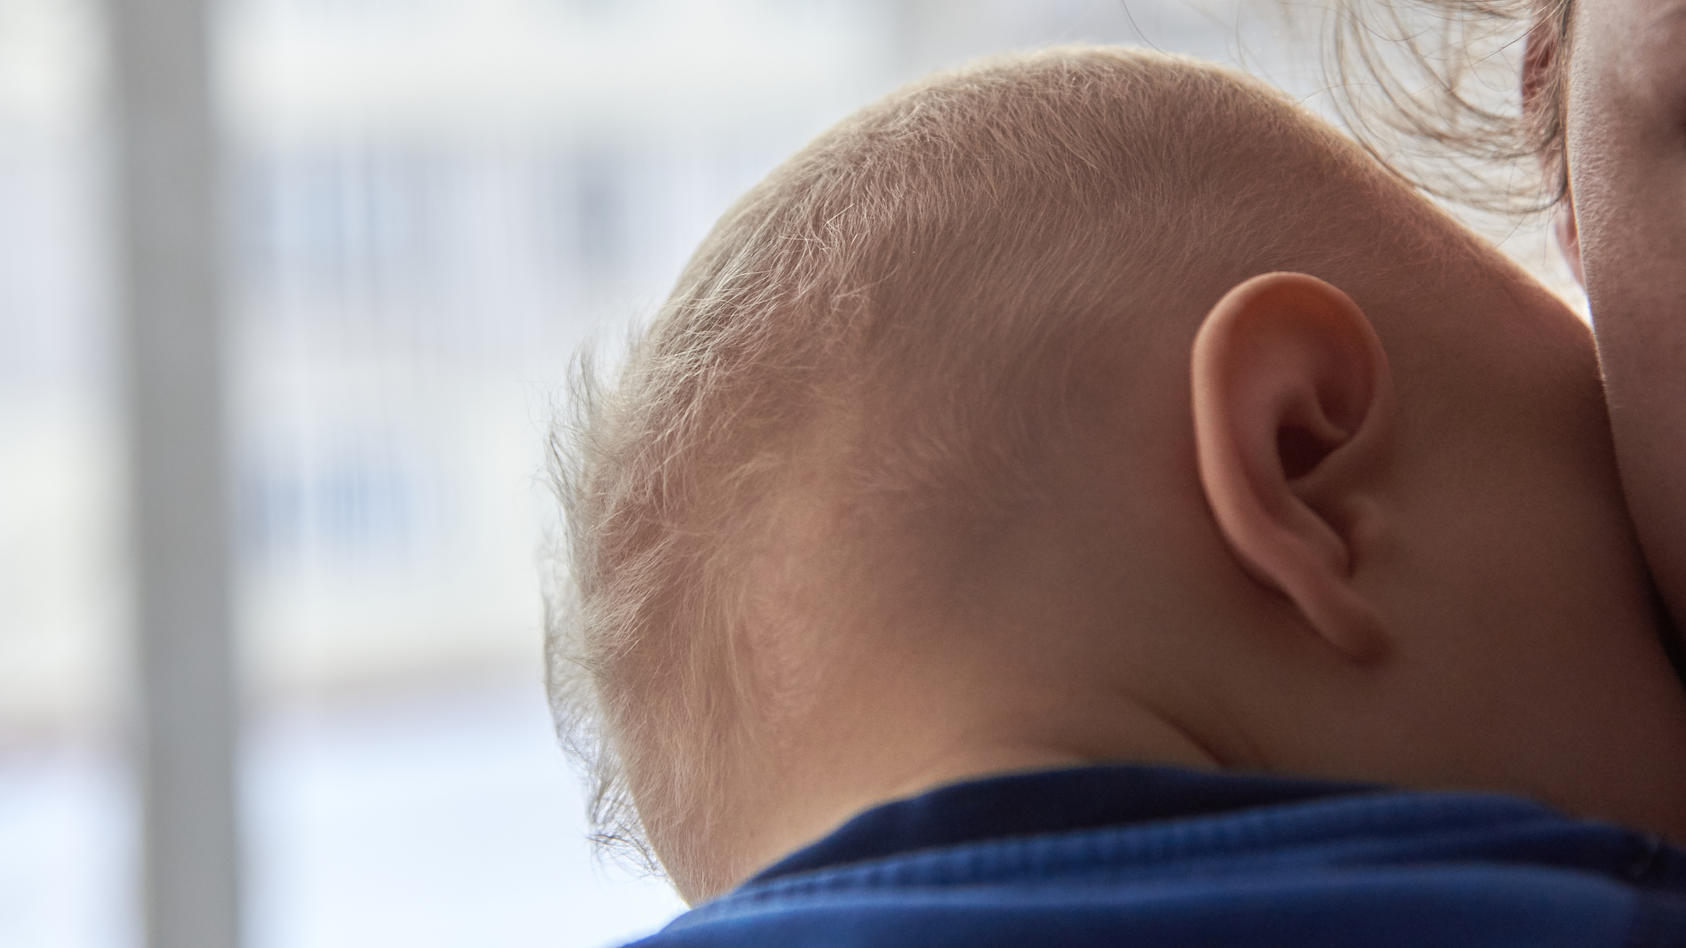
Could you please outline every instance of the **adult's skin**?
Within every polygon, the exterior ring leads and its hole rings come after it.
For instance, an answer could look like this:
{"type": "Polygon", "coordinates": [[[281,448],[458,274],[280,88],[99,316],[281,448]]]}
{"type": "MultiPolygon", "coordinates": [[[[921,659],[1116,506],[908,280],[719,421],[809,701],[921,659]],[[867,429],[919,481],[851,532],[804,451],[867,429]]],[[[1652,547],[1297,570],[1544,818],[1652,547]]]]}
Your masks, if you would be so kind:
{"type": "Polygon", "coordinates": [[[1590,303],[1624,487],[1649,564],[1678,624],[1686,618],[1686,0],[1574,0],[1567,25],[1542,24],[1532,32],[1523,88],[1549,87],[1542,79],[1552,69],[1563,67],[1562,110],[1570,200],[1559,212],[1558,232],[1572,268],[1581,278],[1590,303]]]}

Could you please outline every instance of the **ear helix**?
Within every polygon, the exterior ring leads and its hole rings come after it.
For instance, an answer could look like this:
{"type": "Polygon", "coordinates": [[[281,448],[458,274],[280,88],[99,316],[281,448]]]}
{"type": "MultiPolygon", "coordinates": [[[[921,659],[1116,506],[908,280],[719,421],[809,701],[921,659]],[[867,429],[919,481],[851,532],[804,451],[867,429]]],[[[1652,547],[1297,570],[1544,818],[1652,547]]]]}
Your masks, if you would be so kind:
{"type": "Polygon", "coordinates": [[[1367,316],[1339,289],[1306,274],[1274,273],[1252,278],[1231,290],[1211,311],[1196,337],[1191,366],[1196,444],[1200,477],[1217,527],[1248,574],[1287,597],[1314,631],[1349,660],[1369,663],[1384,654],[1389,640],[1372,604],[1353,582],[1356,544],[1367,547],[1378,513],[1368,494],[1372,466],[1387,449],[1391,395],[1386,358],[1367,316]]]}

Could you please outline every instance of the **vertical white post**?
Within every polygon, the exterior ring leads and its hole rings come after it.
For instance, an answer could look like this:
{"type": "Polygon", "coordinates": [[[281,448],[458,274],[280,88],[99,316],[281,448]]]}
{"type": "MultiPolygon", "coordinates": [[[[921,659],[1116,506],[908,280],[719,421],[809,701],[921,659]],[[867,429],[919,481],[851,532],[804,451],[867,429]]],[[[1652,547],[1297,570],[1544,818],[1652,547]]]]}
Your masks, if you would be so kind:
{"type": "Polygon", "coordinates": [[[231,640],[231,508],[225,435],[224,353],[220,284],[219,151],[210,82],[210,0],[106,0],[111,86],[116,302],[121,328],[126,418],[138,713],[134,726],[142,821],[142,901],[149,948],[234,948],[240,939],[239,861],[234,750],[238,727],[231,640]]]}

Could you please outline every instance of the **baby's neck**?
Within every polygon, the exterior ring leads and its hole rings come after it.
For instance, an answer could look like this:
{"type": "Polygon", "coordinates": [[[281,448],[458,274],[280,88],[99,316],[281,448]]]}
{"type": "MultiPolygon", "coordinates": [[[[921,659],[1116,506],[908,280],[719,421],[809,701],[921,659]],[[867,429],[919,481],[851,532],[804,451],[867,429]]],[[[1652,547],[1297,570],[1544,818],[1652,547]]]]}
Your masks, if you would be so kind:
{"type": "Polygon", "coordinates": [[[741,853],[737,876],[743,877],[824,836],[856,814],[875,805],[922,793],[940,786],[993,775],[1115,762],[1160,763],[1213,771],[1228,766],[1194,735],[1141,703],[1120,699],[1117,694],[1080,696],[1068,690],[1059,695],[1005,694],[1003,689],[982,702],[973,695],[969,705],[941,709],[930,706],[930,694],[922,696],[922,712],[911,717],[883,703],[855,709],[856,734],[872,733],[870,742],[813,741],[805,746],[807,759],[798,764],[757,828],[754,851],[741,853]]]}

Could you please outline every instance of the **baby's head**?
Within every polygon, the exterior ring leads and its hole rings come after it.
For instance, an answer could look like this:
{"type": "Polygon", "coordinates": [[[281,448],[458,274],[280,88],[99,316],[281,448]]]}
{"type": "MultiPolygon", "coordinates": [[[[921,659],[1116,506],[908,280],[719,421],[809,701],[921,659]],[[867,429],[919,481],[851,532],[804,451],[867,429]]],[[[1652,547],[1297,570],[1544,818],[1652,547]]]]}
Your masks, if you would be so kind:
{"type": "Polygon", "coordinates": [[[687,899],[711,896],[867,805],[946,781],[1001,770],[1105,760],[1137,760],[1528,792],[1568,808],[1679,834],[1686,825],[1686,704],[1661,645],[1658,613],[1620,500],[1589,334],[1560,304],[1293,104],[1247,79],[1190,61],[1129,50],[1080,48],[997,61],[914,85],[851,117],[784,164],[724,215],[611,385],[582,384],[579,416],[553,443],[568,526],[567,570],[551,603],[550,687],[563,726],[596,752],[609,818],[643,833],[687,899]]]}

